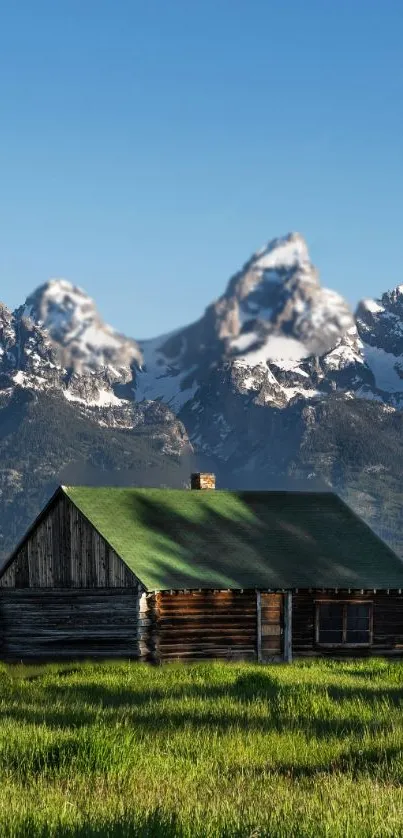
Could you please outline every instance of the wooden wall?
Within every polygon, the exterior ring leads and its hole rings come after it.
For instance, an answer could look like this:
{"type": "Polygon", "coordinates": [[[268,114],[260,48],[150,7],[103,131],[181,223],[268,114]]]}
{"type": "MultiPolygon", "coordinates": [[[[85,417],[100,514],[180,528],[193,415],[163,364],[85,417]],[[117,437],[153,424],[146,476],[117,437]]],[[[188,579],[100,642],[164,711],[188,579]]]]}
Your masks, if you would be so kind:
{"type": "Polygon", "coordinates": [[[126,565],[71,502],[67,497],[59,495],[29,536],[13,561],[0,579],[0,588],[33,588],[37,589],[64,588],[137,588],[138,580],[126,565]]]}
{"type": "Polygon", "coordinates": [[[134,590],[116,589],[78,590],[54,589],[43,590],[17,589],[3,590],[0,595],[0,656],[6,660],[46,660],[123,657],[136,659],[140,657],[139,598],[134,590]]]}
{"type": "Polygon", "coordinates": [[[46,511],[0,579],[0,655],[6,660],[45,659],[69,659],[103,657],[141,658],[140,642],[141,622],[139,607],[141,588],[136,577],[114,551],[70,501],[64,495],[58,495],[46,511]]]}
{"type": "Polygon", "coordinates": [[[356,656],[364,657],[403,654],[403,596],[395,592],[388,594],[384,592],[347,593],[339,592],[338,594],[302,591],[293,595],[292,617],[293,657],[306,656],[351,657],[356,656]],[[369,647],[341,649],[317,647],[315,641],[315,601],[322,599],[348,601],[357,600],[373,602],[373,644],[369,647]]]}
{"type": "MultiPolygon", "coordinates": [[[[49,507],[0,579],[0,656],[6,659],[44,658],[115,657],[139,658],[156,662],[216,658],[227,660],[260,660],[267,662],[282,659],[284,647],[284,595],[251,590],[146,593],[132,572],[66,496],[60,494],[49,507]]],[[[304,590],[292,595],[292,653],[295,658],[305,656],[403,655],[403,597],[395,592],[324,593],[304,590]],[[349,600],[359,599],[373,601],[373,643],[371,647],[331,649],[316,646],[315,638],[315,601],[320,599],[349,600]]]]}
{"type": "Polygon", "coordinates": [[[157,661],[188,660],[199,660],[205,658],[219,658],[227,660],[256,660],[257,652],[257,615],[255,591],[202,591],[185,593],[165,592],[147,595],[147,618],[145,622],[143,642],[149,648],[149,659],[157,661]]]}
{"type": "Polygon", "coordinates": [[[260,599],[261,616],[260,620],[261,628],[261,658],[262,662],[278,661],[282,659],[283,653],[283,642],[284,594],[265,593],[261,592],[260,599]]]}
{"type": "MultiPolygon", "coordinates": [[[[63,659],[123,657],[158,662],[215,658],[226,660],[256,660],[258,656],[258,628],[260,624],[260,659],[264,663],[283,660],[283,594],[260,593],[260,618],[258,612],[259,599],[255,591],[207,591],[146,594],[136,587],[52,588],[9,588],[0,590],[0,657],[11,660],[40,659],[63,659]]],[[[301,591],[293,595],[292,619],[293,657],[314,656],[345,657],[379,655],[403,655],[403,596],[394,593],[335,594],[301,591]],[[373,601],[373,646],[341,649],[317,647],[315,641],[315,600],[355,600],[373,601]]]]}

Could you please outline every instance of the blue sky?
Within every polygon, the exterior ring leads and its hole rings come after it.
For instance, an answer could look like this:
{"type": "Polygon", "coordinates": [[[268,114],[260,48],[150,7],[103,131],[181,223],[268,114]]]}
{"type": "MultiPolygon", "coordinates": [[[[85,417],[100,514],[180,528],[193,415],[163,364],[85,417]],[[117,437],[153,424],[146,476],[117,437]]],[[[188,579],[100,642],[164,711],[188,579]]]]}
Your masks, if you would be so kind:
{"type": "Polygon", "coordinates": [[[85,288],[97,301],[102,315],[118,328],[137,337],[152,336],[198,318],[208,303],[222,293],[228,279],[266,240],[296,229],[305,236],[323,283],[344,293],[353,305],[362,295],[374,295],[403,281],[401,250],[403,213],[403,2],[397,0],[149,0],[2,0],[0,10],[0,299],[14,307],[36,286],[53,276],[62,276],[85,288]]]}

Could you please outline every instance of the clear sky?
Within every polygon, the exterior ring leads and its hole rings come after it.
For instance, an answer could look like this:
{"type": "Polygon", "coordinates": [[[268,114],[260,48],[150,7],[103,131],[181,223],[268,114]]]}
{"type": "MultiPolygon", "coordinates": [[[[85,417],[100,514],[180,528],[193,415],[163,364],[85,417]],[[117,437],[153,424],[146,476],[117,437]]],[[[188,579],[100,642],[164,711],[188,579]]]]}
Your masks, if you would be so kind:
{"type": "Polygon", "coordinates": [[[0,0],[0,299],[15,307],[39,284],[54,276],[62,276],[85,288],[97,301],[101,312],[114,326],[136,337],[151,336],[196,319],[210,301],[221,294],[230,275],[269,239],[296,229],[305,236],[324,284],[343,292],[352,303],[403,282],[403,1],[397,0],[0,0]]]}

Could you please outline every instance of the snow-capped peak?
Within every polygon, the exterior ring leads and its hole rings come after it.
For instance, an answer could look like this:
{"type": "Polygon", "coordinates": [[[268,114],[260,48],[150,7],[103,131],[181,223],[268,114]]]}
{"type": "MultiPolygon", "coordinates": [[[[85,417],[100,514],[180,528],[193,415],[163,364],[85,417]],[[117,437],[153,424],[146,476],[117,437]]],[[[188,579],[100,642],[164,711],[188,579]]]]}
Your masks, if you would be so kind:
{"type": "Polygon", "coordinates": [[[309,263],[309,257],[307,245],[303,237],[298,233],[290,233],[288,235],[271,240],[267,245],[258,251],[253,258],[253,262],[255,267],[265,270],[280,268],[288,268],[298,264],[304,264],[309,263]]]}
{"type": "Polygon", "coordinates": [[[46,327],[51,335],[59,342],[68,343],[75,339],[79,332],[83,333],[83,326],[88,323],[99,319],[95,304],[91,298],[80,288],[63,279],[51,279],[27,298],[23,313],[38,322],[42,322],[46,327]]]}
{"type": "Polygon", "coordinates": [[[21,313],[44,325],[58,350],[62,363],[66,368],[79,372],[88,372],[106,370],[111,380],[126,381],[131,377],[130,369],[132,362],[140,358],[139,350],[135,341],[125,337],[103,322],[99,315],[94,301],[83,290],[64,279],[51,279],[28,297],[21,313]]]}
{"type": "Polygon", "coordinates": [[[291,233],[284,237],[273,239],[247,262],[243,269],[230,280],[226,292],[216,305],[217,311],[231,315],[232,332],[227,328],[228,336],[234,341],[244,340],[244,333],[253,330],[258,332],[263,339],[268,332],[289,336],[306,345],[306,354],[322,354],[336,345],[337,341],[353,324],[353,316],[346,302],[339,294],[321,287],[318,272],[311,262],[305,240],[299,233],[291,233]],[[235,308],[238,316],[233,315],[235,308]]]}
{"type": "MultiPolygon", "coordinates": [[[[224,363],[235,364],[237,369],[257,370],[255,374],[243,373],[249,383],[257,378],[270,380],[270,366],[276,369],[276,375],[285,376],[291,393],[308,374],[301,371],[300,361],[331,351],[354,325],[353,316],[346,302],[339,294],[321,287],[317,271],[310,261],[306,242],[299,233],[291,233],[283,237],[274,239],[253,255],[240,271],[231,278],[223,295],[208,307],[203,317],[195,323],[172,334],[143,344],[144,364],[136,378],[136,398],[159,398],[180,409],[195,397],[198,386],[209,380],[212,370],[224,363]],[[294,375],[298,384],[291,381],[294,375]]],[[[313,385],[309,390],[317,392],[313,385]]]]}

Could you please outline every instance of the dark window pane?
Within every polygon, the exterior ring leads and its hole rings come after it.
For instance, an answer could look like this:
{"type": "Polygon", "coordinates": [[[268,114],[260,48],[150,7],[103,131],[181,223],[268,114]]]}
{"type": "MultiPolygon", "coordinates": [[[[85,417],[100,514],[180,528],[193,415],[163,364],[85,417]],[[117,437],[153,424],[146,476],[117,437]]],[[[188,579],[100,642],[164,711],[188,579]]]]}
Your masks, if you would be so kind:
{"type": "Polygon", "coordinates": [[[370,643],[370,626],[371,604],[360,603],[362,604],[347,604],[347,624],[346,643],[370,643]]]}
{"type": "Polygon", "coordinates": [[[348,626],[352,628],[355,621],[360,620],[365,620],[369,621],[370,613],[370,605],[365,603],[361,604],[347,604],[347,620],[348,626]]]}
{"type": "Polygon", "coordinates": [[[352,631],[361,629],[365,630],[369,629],[370,619],[370,606],[366,604],[355,605],[347,604],[347,629],[352,631]]]}
{"type": "Polygon", "coordinates": [[[319,643],[326,644],[341,644],[343,639],[342,630],[324,630],[320,628],[319,631],[319,643]]]}
{"type": "Polygon", "coordinates": [[[343,605],[338,603],[323,603],[318,606],[319,610],[319,643],[340,644],[343,639],[343,605]]]}
{"type": "Polygon", "coordinates": [[[342,628],[343,616],[343,605],[338,603],[324,603],[319,605],[319,613],[320,625],[324,627],[326,626],[336,628],[342,628]]]}
{"type": "Polygon", "coordinates": [[[369,631],[347,631],[346,640],[347,644],[368,644],[370,641],[370,635],[369,631]]]}

